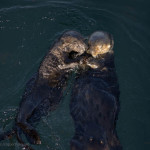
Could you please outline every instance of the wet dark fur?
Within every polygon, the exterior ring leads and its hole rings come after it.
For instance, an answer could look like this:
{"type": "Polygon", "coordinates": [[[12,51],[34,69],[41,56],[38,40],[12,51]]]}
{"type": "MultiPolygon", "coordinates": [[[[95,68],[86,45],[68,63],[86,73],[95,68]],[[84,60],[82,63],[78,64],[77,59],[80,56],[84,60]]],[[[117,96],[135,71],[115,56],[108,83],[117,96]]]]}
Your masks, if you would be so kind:
{"type": "Polygon", "coordinates": [[[116,133],[116,123],[118,115],[119,109],[119,88],[115,68],[114,61],[114,57],[113,53],[107,53],[100,58],[97,62],[101,66],[97,69],[90,69],[79,75],[75,82],[75,84],[73,88],[71,101],[70,106],[70,112],[75,124],[75,132],[74,136],[71,141],[71,150],[120,150],[122,149],[116,133]]]}
{"type": "MultiPolygon", "coordinates": [[[[15,125],[12,130],[4,133],[0,135],[0,140],[3,140],[9,138],[13,135],[16,134],[19,142],[24,145],[24,141],[22,139],[22,134],[23,132],[26,136],[29,142],[33,144],[39,144],[41,143],[39,135],[33,127],[33,123],[40,120],[40,119],[43,115],[47,115],[48,111],[54,110],[61,99],[62,98],[67,79],[71,71],[75,68],[78,63],[77,60],[73,60],[71,57],[72,54],[82,54],[85,50],[86,45],[84,43],[82,38],[79,33],[78,33],[74,31],[69,31],[65,33],[55,42],[55,43],[45,57],[42,62],[37,73],[32,77],[26,85],[25,91],[22,97],[22,101],[21,101],[17,116],[15,125]],[[66,66],[65,67],[64,69],[59,68],[59,64],[60,65],[66,66]]],[[[25,145],[25,148],[30,149],[27,145],[25,145]]]]}

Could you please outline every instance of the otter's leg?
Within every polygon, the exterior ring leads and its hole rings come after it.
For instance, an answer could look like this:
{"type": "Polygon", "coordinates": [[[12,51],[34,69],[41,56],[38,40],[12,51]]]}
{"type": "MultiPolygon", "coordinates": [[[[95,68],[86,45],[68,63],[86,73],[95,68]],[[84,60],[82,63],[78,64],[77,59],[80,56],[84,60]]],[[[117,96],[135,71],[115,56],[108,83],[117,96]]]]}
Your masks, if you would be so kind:
{"type": "MultiPolygon", "coordinates": [[[[38,100],[34,100],[34,97],[32,96],[34,92],[33,93],[33,89],[34,89],[36,85],[35,84],[37,77],[38,74],[37,73],[33,75],[31,79],[27,82],[24,94],[22,98],[22,100],[20,104],[20,106],[18,114],[16,118],[16,132],[17,138],[19,143],[24,144],[24,143],[21,136],[24,131],[25,135],[29,137],[28,135],[27,128],[31,130],[33,130],[33,127],[29,124],[27,123],[27,119],[31,116],[35,108],[37,107],[38,103],[40,103],[40,99],[38,100]],[[26,128],[21,128],[24,126],[26,128]]],[[[37,142],[33,142],[37,140],[30,139],[29,143],[35,143],[37,142]]],[[[36,131],[35,130],[37,137],[38,137],[39,137],[36,131]]],[[[37,139],[39,138],[37,138],[35,138],[37,139]]]]}
{"type": "MultiPolygon", "coordinates": [[[[28,120],[32,115],[34,111],[45,99],[49,97],[50,91],[51,89],[46,85],[41,85],[39,86],[35,86],[35,88],[33,88],[30,94],[23,97],[23,99],[20,105],[19,111],[16,120],[16,124],[24,133],[30,137],[33,144],[40,144],[41,142],[38,134],[34,128],[28,123],[28,120]]],[[[18,132],[18,138],[20,137],[18,132]]]]}
{"type": "Polygon", "coordinates": [[[20,110],[16,119],[17,131],[17,138],[20,143],[24,143],[23,142],[21,137],[22,131],[29,137],[30,137],[30,142],[33,144],[39,144],[41,143],[40,138],[38,134],[34,128],[27,122],[27,119],[30,118],[33,112],[38,105],[35,104],[30,101],[26,101],[23,103],[22,104],[20,108],[20,110]]]}

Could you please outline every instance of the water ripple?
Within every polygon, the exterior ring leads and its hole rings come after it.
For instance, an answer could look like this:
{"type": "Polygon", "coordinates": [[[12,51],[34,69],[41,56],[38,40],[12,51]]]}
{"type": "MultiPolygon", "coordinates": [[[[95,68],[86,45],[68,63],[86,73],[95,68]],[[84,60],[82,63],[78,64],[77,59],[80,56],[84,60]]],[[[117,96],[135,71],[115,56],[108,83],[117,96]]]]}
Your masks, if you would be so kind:
{"type": "Polygon", "coordinates": [[[0,12],[8,12],[20,9],[28,9],[42,7],[49,6],[49,5],[57,7],[55,6],[57,5],[59,8],[60,6],[56,4],[60,4],[61,4],[61,8],[63,3],[64,5],[68,4],[71,4],[71,2],[61,1],[48,1],[48,2],[36,4],[37,5],[25,5],[27,6],[18,5],[9,7],[3,8],[0,9],[0,12]]]}

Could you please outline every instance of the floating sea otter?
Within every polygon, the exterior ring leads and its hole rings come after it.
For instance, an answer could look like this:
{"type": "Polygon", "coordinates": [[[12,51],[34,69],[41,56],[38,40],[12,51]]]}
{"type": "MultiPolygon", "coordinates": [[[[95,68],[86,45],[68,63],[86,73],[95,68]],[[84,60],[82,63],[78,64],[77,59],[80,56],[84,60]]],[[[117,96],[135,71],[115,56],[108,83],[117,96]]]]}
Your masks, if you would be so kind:
{"type": "MultiPolygon", "coordinates": [[[[73,31],[69,31],[67,32],[66,32],[57,40],[44,59],[41,64],[38,71],[31,79],[26,85],[26,88],[21,101],[17,117],[16,116],[16,121],[15,126],[12,130],[0,135],[0,140],[4,140],[4,139],[8,138],[14,134],[18,135],[17,136],[18,141],[22,144],[24,144],[24,143],[21,137],[22,133],[24,133],[29,141],[33,144],[40,144],[41,142],[40,138],[38,134],[34,128],[32,127],[32,123],[40,119],[42,115],[44,115],[49,111],[55,109],[55,108],[61,99],[63,94],[63,88],[64,88],[66,84],[66,80],[70,72],[78,66],[78,59],[72,59],[79,56],[84,53],[87,47],[82,36],[77,32],[73,31]]],[[[29,149],[28,145],[24,146],[29,149]]]]}
{"type": "Polygon", "coordinates": [[[75,124],[75,134],[71,141],[71,150],[123,150],[118,139],[115,127],[116,127],[116,123],[119,109],[119,87],[117,82],[117,78],[115,70],[114,59],[114,55],[112,50],[113,46],[113,40],[111,35],[105,32],[97,31],[92,34],[89,39],[88,43],[89,47],[87,51],[89,54],[86,59],[81,59],[80,63],[81,65],[81,71],[84,67],[85,70],[76,80],[73,88],[70,106],[70,112],[75,124]]]}

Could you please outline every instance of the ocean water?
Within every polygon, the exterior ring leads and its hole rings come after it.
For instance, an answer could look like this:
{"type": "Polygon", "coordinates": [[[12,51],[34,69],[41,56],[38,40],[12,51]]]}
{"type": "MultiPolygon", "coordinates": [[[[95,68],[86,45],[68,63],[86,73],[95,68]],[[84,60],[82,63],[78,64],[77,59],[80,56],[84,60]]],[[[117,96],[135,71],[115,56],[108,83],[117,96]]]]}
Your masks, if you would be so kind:
{"type": "MultiPolygon", "coordinates": [[[[121,108],[117,125],[117,129],[118,135],[123,146],[124,150],[148,150],[150,146],[150,77],[150,36],[149,23],[150,17],[149,0],[128,0],[124,1],[114,0],[115,1],[107,0],[38,0],[0,0],[0,131],[3,132],[12,127],[16,114],[17,109],[23,93],[26,83],[37,69],[41,61],[55,40],[66,30],[76,30],[85,36],[89,36],[93,32],[97,30],[104,30],[111,33],[114,37],[115,45],[114,45],[116,69],[118,77],[121,93],[120,98],[121,108]]],[[[74,128],[72,120],[69,113],[69,94],[62,100],[56,111],[50,112],[48,116],[41,119],[36,128],[42,139],[42,145],[31,146],[37,150],[69,150],[69,142],[74,132],[74,128]]],[[[15,137],[13,139],[0,142],[0,150],[22,150],[15,137]]],[[[71,86],[72,81],[71,79],[69,86],[71,86]]]]}

